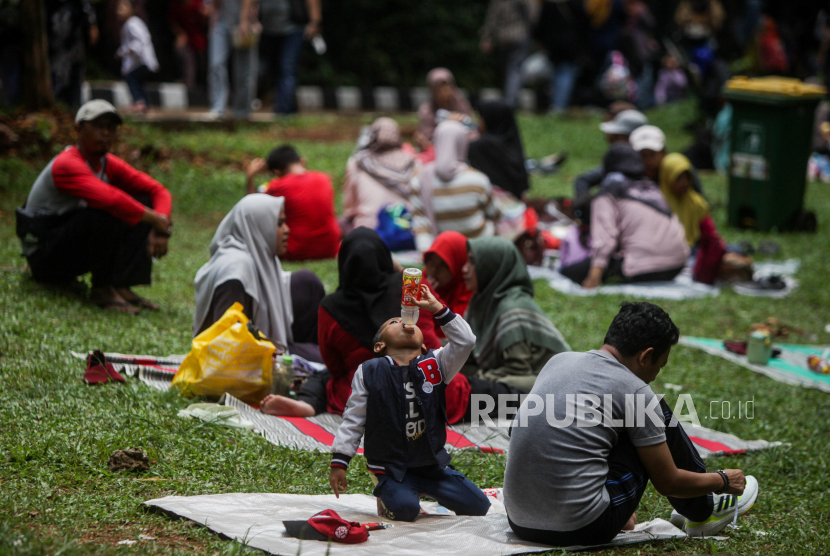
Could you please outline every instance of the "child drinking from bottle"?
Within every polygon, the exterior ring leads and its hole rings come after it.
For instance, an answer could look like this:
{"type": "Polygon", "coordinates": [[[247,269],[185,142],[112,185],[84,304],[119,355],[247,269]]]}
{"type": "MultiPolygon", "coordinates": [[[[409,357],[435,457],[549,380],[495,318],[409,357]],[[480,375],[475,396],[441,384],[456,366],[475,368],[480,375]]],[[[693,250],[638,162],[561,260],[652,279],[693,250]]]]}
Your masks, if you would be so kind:
{"type": "Polygon", "coordinates": [[[348,487],[346,472],[363,436],[367,466],[376,484],[373,492],[384,506],[386,518],[412,522],[420,512],[419,494],[428,495],[459,515],[485,516],[491,504],[483,492],[460,473],[449,467],[450,457],[444,448],[446,441],[446,413],[445,388],[461,369],[475,345],[475,338],[467,322],[436,300],[426,285],[421,284],[421,300],[413,300],[416,305],[430,311],[448,339],[448,344],[436,350],[429,350],[424,346],[422,333],[417,326],[404,327],[401,318],[395,317],[385,322],[374,336],[374,351],[377,358],[363,363],[354,374],[351,393],[332,447],[332,458],[329,482],[337,497],[348,487]]]}

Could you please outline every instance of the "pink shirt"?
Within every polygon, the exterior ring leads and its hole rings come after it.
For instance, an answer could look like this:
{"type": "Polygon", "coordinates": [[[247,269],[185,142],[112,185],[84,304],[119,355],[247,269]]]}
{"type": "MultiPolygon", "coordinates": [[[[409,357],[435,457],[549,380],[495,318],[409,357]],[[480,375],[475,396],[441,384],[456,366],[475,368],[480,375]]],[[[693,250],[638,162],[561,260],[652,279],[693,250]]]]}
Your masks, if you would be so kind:
{"type": "Polygon", "coordinates": [[[384,206],[399,203],[403,203],[408,210],[412,210],[409,200],[405,199],[389,188],[384,185],[358,166],[353,156],[348,161],[342,192],[343,208],[344,215],[353,227],[364,226],[371,229],[376,229],[378,222],[378,213],[384,206]]]}
{"type": "Polygon", "coordinates": [[[606,268],[610,257],[623,258],[622,271],[624,276],[632,276],[676,268],[684,265],[689,256],[689,248],[685,238],[684,229],[676,215],[668,217],[643,203],[627,199],[616,199],[609,195],[601,195],[594,199],[591,206],[591,226],[592,266],[606,268]]]}

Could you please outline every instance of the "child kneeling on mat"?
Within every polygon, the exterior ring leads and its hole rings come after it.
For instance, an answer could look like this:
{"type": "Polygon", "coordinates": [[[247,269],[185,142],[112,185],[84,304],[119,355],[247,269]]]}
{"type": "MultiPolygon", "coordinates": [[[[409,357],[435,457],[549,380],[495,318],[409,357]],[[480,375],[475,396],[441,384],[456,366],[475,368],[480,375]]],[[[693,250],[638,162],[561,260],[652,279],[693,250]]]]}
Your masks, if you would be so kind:
{"type": "Polygon", "coordinates": [[[374,351],[378,358],[363,363],[354,374],[351,393],[332,447],[330,485],[337,496],[348,488],[346,470],[363,436],[367,466],[376,484],[373,494],[378,497],[389,520],[414,521],[420,510],[419,494],[429,496],[458,515],[484,516],[491,505],[483,492],[460,473],[448,466],[451,458],[444,447],[446,440],[445,388],[463,366],[475,345],[475,337],[466,321],[436,300],[426,285],[422,285],[418,306],[430,310],[450,343],[434,351],[426,349],[421,331],[417,326],[405,328],[400,317],[391,318],[381,326],[374,338],[374,351]]]}

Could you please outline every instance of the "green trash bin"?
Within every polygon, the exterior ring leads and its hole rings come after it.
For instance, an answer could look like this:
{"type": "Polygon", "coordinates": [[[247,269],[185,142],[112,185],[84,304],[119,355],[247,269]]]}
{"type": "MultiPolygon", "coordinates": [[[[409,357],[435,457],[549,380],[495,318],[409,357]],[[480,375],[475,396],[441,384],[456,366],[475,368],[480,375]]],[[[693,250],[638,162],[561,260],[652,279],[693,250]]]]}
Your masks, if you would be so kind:
{"type": "Polygon", "coordinates": [[[815,109],[818,103],[827,93],[824,87],[803,83],[798,80],[773,77],[753,78],[736,77],[725,84],[724,95],[733,107],[729,180],[728,222],[732,226],[767,231],[771,229],[790,230],[804,227],[803,199],[806,186],[806,170],[811,148],[815,109]]]}

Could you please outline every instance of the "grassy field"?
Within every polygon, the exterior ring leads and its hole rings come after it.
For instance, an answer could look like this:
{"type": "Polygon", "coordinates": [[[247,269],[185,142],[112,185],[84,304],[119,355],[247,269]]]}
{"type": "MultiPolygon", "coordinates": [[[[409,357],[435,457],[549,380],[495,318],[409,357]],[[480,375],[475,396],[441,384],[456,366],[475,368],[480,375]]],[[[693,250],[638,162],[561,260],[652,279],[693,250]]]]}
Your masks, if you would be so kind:
{"type": "MultiPolygon", "coordinates": [[[[90,389],[80,381],[84,365],[68,353],[98,348],[127,353],[181,354],[189,350],[194,303],[192,278],[208,256],[207,247],[218,222],[244,191],[243,163],[287,139],[295,143],[312,168],[329,172],[338,189],[359,126],[372,118],[314,115],[276,124],[223,129],[164,131],[146,124],[130,124],[123,131],[118,152],[169,187],[174,196],[175,233],[169,255],[155,266],[153,287],[140,292],[163,305],[163,311],[132,316],[104,312],[85,303],[81,297],[36,286],[25,267],[14,232],[14,208],[20,205],[48,156],[25,153],[0,158],[0,392],[0,554],[240,554],[254,551],[189,523],[142,511],[141,502],[162,496],[246,492],[327,493],[328,455],[278,448],[253,434],[201,425],[175,416],[192,401],[154,391],[134,381],[90,389]],[[143,446],[154,463],[142,476],[107,471],[106,460],[115,449],[143,446]],[[158,538],[129,547],[115,544],[143,533],[158,538]]],[[[678,392],[666,389],[664,383],[682,384],[682,393],[692,394],[703,425],[743,437],[789,442],[787,447],[738,457],[709,459],[710,468],[741,468],[758,478],[761,490],[757,505],[725,542],[682,540],[613,551],[622,554],[813,554],[830,552],[830,493],[827,489],[830,435],[830,399],[824,393],[779,383],[697,350],[678,346],[654,386],[673,405],[678,392]],[[755,419],[713,419],[707,409],[710,401],[755,401],[755,419]]],[[[813,235],[758,234],[725,228],[726,181],[722,176],[704,175],[703,182],[717,221],[727,241],[773,239],[783,247],[779,258],[801,258],[800,289],[784,300],[761,300],[740,296],[728,289],[716,298],[662,303],[684,334],[719,338],[744,335],[751,324],[773,316],[818,335],[818,343],[830,344],[825,326],[830,320],[829,262],[830,185],[810,184],[805,204],[819,215],[820,233],[813,235]]],[[[574,175],[598,163],[605,147],[595,115],[561,118],[527,115],[520,119],[528,156],[538,157],[566,148],[572,155],[560,175],[533,179],[533,195],[568,194],[574,175]]],[[[537,281],[535,298],[576,350],[597,348],[623,297],[568,298],[537,281]]],[[[454,457],[455,465],[479,486],[501,487],[505,456],[467,453],[454,457]]],[[[681,131],[693,108],[682,104],[648,114],[653,122],[667,130],[670,149],[683,149],[692,139],[681,131]]],[[[649,486],[638,513],[639,519],[668,518],[672,508],[649,486]]],[[[320,274],[329,292],[336,287],[336,262],[328,261],[305,265],[287,264],[288,269],[309,268],[320,274]]],[[[350,470],[350,492],[370,493],[370,481],[359,463],[350,470]]],[[[415,120],[407,116],[400,121],[411,131],[415,120]]]]}

